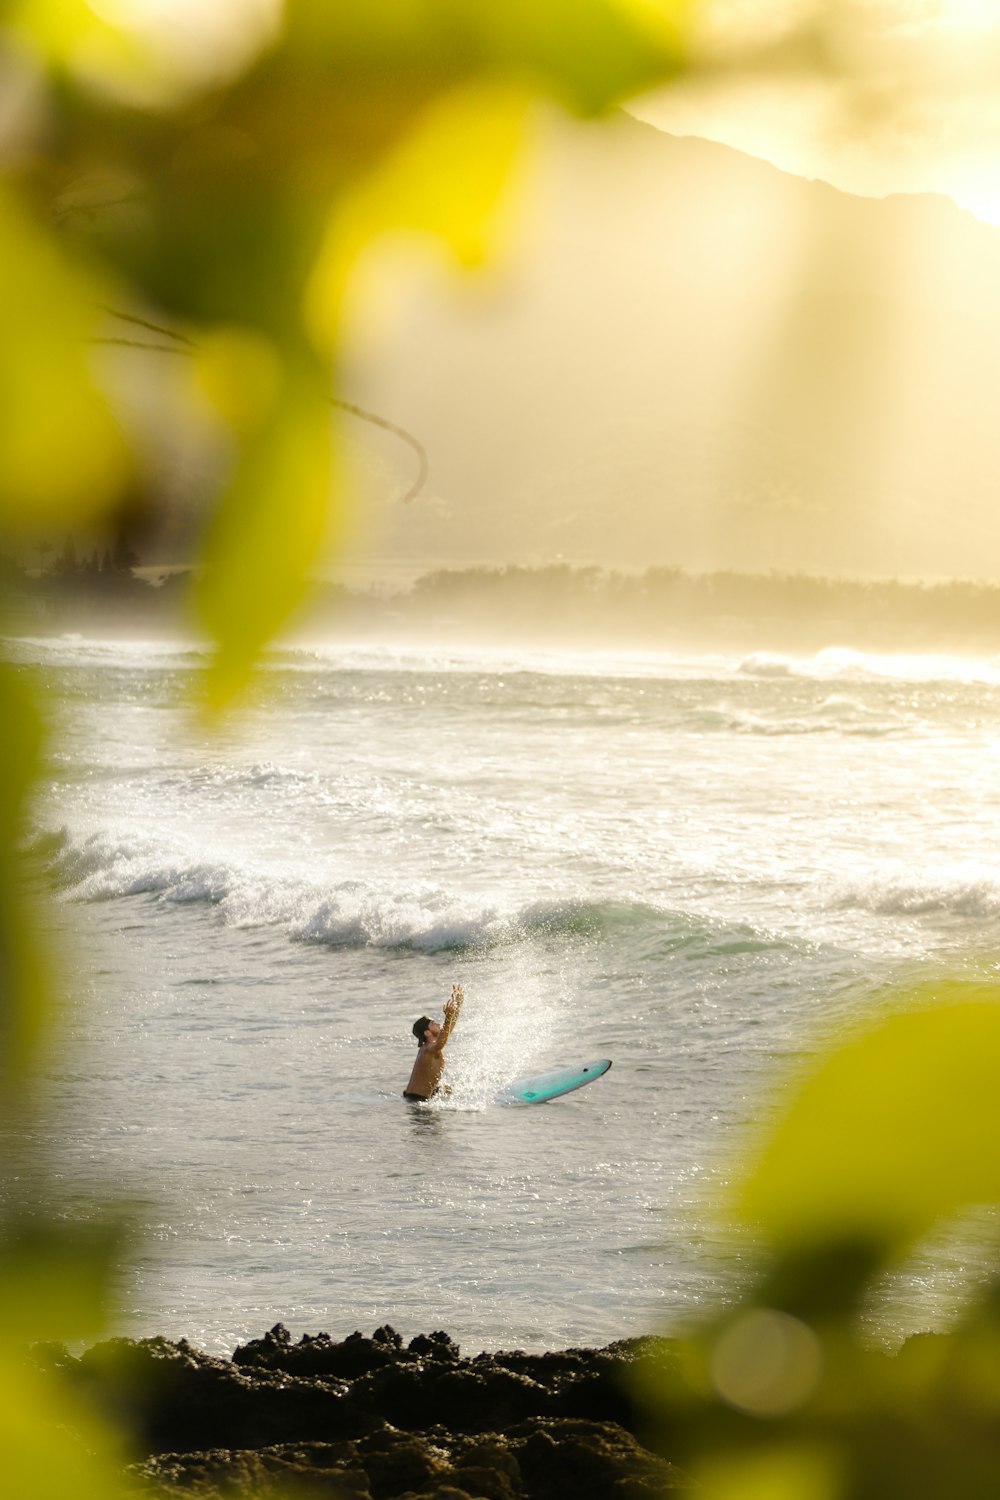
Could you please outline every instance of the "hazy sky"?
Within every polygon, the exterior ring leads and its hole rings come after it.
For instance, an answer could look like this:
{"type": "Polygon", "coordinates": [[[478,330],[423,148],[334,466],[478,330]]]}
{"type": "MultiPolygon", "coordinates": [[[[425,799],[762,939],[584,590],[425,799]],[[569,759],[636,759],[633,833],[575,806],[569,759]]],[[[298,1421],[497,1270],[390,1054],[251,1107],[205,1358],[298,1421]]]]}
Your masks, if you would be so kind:
{"type": "Polygon", "coordinates": [[[934,191],[946,193],[981,218],[1000,225],[1000,4],[995,0],[844,0],[818,5],[809,0],[704,0],[694,6],[695,54],[706,67],[691,80],[639,101],[634,112],[664,129],[703,136],[732,145],[802,175],[822,178],[851,192],[881,195],[896,191],[934,191]]]}
{"type": "MultiPolygon", "coordinates": [[[[694,569],[728,568],[916,576],[1000,576],[1000,455],[994,393],[1000,386],[1000,231],[959,210],[947,197],[862,198],[793,176],[723,145],[675,137],[626,118],[600,132],[553,122],[544,156],[536,212],[519,265],[466,286],[410,271],[408,291],[358,364],[355,398],[418,433],[431,456],[429,489],[410,507],[394,503],[409,477],[410,458],[383,442],[374,491],[387,499],[381,554],[456,561],[529,562],[559,557],[620,567],[671,563],[694,569]]],[[[351,437],[370,452],[374,442],[363,432],[351,437]]]]}

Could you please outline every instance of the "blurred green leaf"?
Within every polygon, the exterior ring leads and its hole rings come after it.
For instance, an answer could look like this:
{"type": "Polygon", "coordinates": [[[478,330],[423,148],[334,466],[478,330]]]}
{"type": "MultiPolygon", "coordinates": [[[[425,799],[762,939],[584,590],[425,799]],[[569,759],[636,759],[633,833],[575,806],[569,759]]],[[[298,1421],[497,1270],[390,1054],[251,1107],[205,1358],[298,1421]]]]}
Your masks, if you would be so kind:
{"type": "Polygon", "coordinates": [[[453,0],[450,7],[459,18],[473,17],[471,43],[480,50],[486,70],[502,71],[559,98],[577,113],[594,114],[660,81],[680,66],[684,22],[691,7],[686,0],[555,0],[510,0],[502,5],[469,5],[453,0]]]}
{"type": "Polygon", "coordinates": [[[29,677],[6,663],[0,663],[0,720],[4,725],[4,750],[0,773],[0,848],[6,851],[14,848],[21,832],[28,794],[40,767],[42,744],[42,723],[29,677]]]}
{"type": "Polygon", "coordinates": [[[27,678],[6,664],[0,664],[0,722],[4,727],[4,751],[0,769],[0,1086],[3,1106],[9,1109],[27,1078],[46,1019],[46,1002],[39,958],[24,908],[21,848],[29,790],[39,767],[42,737],[40,717],[27,678]]]}
{"type": "Polygon", "coordinates": [[[0,1347],[0,1451],[3,1455],[4,1486],[8,1494],[18,1500],[57,1500],[70,1495],[76,1500],[108,1500],[124,1491],[121,1476],[122,1454],[113,1436],[95,1417],[70,1398],[67,1389],[56,1375],[39,1372],[19,1353],[0,1347]]]}
{"type": "Polygon", "coordinates": [[[808,1242],[879,1239],[890,1245],[906,1245],[940,1218],[968,1205],[1000,1201],[1000,1109],[997,1104],[997,1080],[1000,1075],[1000,991],[957,985],[939,994],[941,1003],[892,1016],[854,1036],[828,1054],[798,1088],[741,1193],[741,1211],[786,1247],[808,1242]]]}
{"type": "Polygon", "coordinates": [[[282,362],[271,341],[246,328],[228,326],[206,333],[193,348],[193,375],[196,392],[236,435],[253,433],[266,419],[278,399],[282,381],[282,362]]]}
{"type": "Polygon", "coordinates": [[[146,61],[146,50],[139,45],[136,36],[125,28],[112,24],[99,13],[99,7],[84,0],[7,0],[1,14],[19,40],[28,45],[49,64],[60,67],[76,64],[91,72],[105,65],[133,73],[146,61]]]}
{"type": "Polygon", "coordinates": [[[63,1341],[94,1337],[105,1331],[115,1275],[122,1251],[123,1225],[118,1221],[75,1223],[36,1218],[9,1223],[0,1242],[0,1305],[3,1309],[0,1337],[7,1344],[28,1343],[37,1340],[63,1341]]]}
{"type": "Polygon", "coordinates": [[[287,11],[287,40],[290,52],[339,60],[346,73],[360,79],[389,67],[404,79],[410,67],[432,80],[435,90],[468,78],[500,77],[561,99],[568,107],[584,114],[600,111],[668,76],[681,65],[691,0],[549,0],[541,5],[529,0],[512,0],[502,5],[483,4],[478,0],[375,0],[330,6],[323,0],[290,0],[287,11]]]}
{"type": "Polygon", "coordinates": [[[48,235],[21,210],[10,191],[0,191],[0,381],[0,527],[8,531],[87,525],[106,513],[114,503],[127,473],[125,445],[105,399],[96,388],[89,366],[88,340],[97,328],[99,302],[106,300],[97,282],[81,266],[71,263],[48,235]]]}
{"type": "Polygon", "coordinates": [[[324,400],[319,375],[305,360],[286,372],[282,390],[263,424],[245,442],[235,475],[214,517],[204,550],[204,572],[196,593],[201,619],[219,648],[207,685],[210,706],[218,708],[244,685],[263,647],[284,624],[307,590],[307,576],[338,507],[331,499],[332,424],[329,402],[324,400]]]}
{"type": "Polygon", "coordinates": [[[368,244],[386,231],[414,230],[441,240],[464,267],[480,264],[488,254],[498,208],[513,165],[525,140],[528,97],[515,90],[469,85],[434,101],[403,141],[353,192],[345,194],[334,210],[322,252],[311,280],[308,301],[311,325],[322,344],[331,342],[338,332],[341,307],[350,272],[368,244]]]}
{"type": "Polygon", "coordinates": [[[788,1443],[770,1446],[739,1457],[718,1453],[708,1457],[698,1470],[698,1494],[705,1500],[834,1500],[843,1493],[840,1482],[840,1465],[835,1450],[788,1443]]]}

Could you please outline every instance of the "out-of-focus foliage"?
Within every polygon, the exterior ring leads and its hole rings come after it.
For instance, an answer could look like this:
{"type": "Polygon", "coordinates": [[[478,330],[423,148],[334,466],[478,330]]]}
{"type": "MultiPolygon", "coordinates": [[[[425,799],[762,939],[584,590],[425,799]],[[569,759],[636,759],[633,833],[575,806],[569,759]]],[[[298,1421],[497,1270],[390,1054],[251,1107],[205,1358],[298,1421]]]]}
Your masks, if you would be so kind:
{"type": "Polygon", "coordinates": [[[215,363],[216,403],[241,412],[201,586],[201,618],[221,649],[211,688],[220,700],[240,684],[264,640],[285,621],[322,540],[325,520],[347,504],[318,431],[334,387],[340,315],[352,266],[372,238],[399,227],[435,235],[465,264],[483,258],[496,203],[521,144],[531,100],[546,95],[582,113],[597,113],[679,68],[682,0],[596,0],[491,6],[464,0],[376,0],[370,4],[291,0],[254,33],[251,21],[263,8],[247,7],[243,29],[257,44],[240,66],[182,63],[141,26],[142,6],[91,6],[80,0],[7,5],[0,57],[10,105],[0,120],[0,154],[9,191],[0,204],[0,301],[6,330],[0,361],[0,502],[9,523],[81,525],[112,512],[144,459],[120,411],[112,413],[95,377],[88,342],[106,305],[171,326],[198,343],[254,341],[274,373],[268,398],[247,401],[240,363],[215,363]],[[132,13],[132,28],[102,18],[132,13]]]}
{"type": "Polygon", "coordinates": [[[306,590],[308,565],[318,551],[326,530],[331,473],[330,408],[317,399],[308,360],[305,369],[283,371],[282,386],[265,422],[255,424],[243,448],[235,475],[214,517],[203,555],[205,575],[201,591],[202,617],[219,644],[215,670],[217,686],[225,695],[242,684],[263,646],[283,624],[306,590]]]}
{"type": "Polygon", "coordinates": [[[0,666],[0,720],[4,727],[4,747],[0,775],[0,1006],[0,1119],[16,1113],[33,1064],[42,1025],[42,986],[38,957],[25,916],[18,845],[25,803],[39,764],[42,726],[29,686],[6,665],[0,666]]]}
{"type": "MultiPolygon", "coordinates": [[[[174,329],[191,350],[192,386],[223,436],[229,461],[206,544],[199,608],[219,651],[210,696],[227,701],[297,601],[326,528],[343,523],[328,421],[338,337],[355,261],[373,237],[395,228],[437,236],[463,264],[482,258],[503,184],[540,95],[586,115],[666,78],[680,66],[681,0],[289,0],[222,46],[167,48],[124,1],[10,0],[0,6],[0,313],[0,525],[6,537],[52,523],[66,528],[112,517],[141,480],[144,451],[101,385],[93,347],[106,307],[174,329]]],[[[979,1296],[954,1334],[911,1343],[894,1360],[869,1347],[861,1330],[874,1285],[914,1237],[965,1202],[997,1199],[999,995],[979,992],[921,1006],[834,1050],[793,1099],[742,1192],[742,1209],[770,1245],[766,1268],[741,1304],[682,1343],[646,1392],[663,1450],[699,1477],[708,1500],[871,1500],[995,1496],[1000,1488],[1000,1283],[979,1296]]],[[[30,1339],[88,1337],[100,1327],[117,1241],[114,1225],[57,1226],[41,1180],[15,1196],[18,1163],[8,1154],[0,1230],[0,1432],[10,1493],[31,1497],[115,1495],[117,1449],[24,1361],[30,1339]]],[[[38,715],[26,679],[6,667],[0,674],[5,753],[0,759],[0,1057],[5,1141],[30,1120],[39,1048],[49,1029],[45,986],[20,891],[19,846],[40,746],[38,715]]]]}
{"type": "Polygon", "coordinates": [[[842,1237],[875,1237],[889,1245],[904,1245],[944,1216],[968,1205],[1000,1201],[1000,1116],[994,1092],[1000,1073],[1000,1003],[962,1002],[898,1015],[837,1049],[798,1093],[743,1191],[743,1210],[775,1240],[790,1245],[842,1237]]]}
{"type": "Polygon", "coordinates": [[[764,1246],[763,1269],[738,1303],[678,1344],[643,1389],[663,1451],[702,1481],[707,1500],[878,1500],[903,1494],[910,1500],[984,1500],[1000,1489],[1000,1275],[973,1285],[956,1329],[912,1337],[894,1354],[878,1347],[871,1330],[873,1303],[886,1276],[900,1271],[903,1256],[928,1229],[945,1225],[960,1208],[999,1203],[997,1078],[1000,1074],[1000,988],[961,983],[906,997],[906,1007],[833,1047],[792,1091],[755,1164],[738,1184],[736,1214],[764,1246]]]}
{"type": "Polygon", "coordinates": [[[119,1440],[88,1411],[71,1399],[63,1383],[52,1374],[41,1374],[16,1348],[0,1347],[0,1444],[4,1453],[5,1481],[9,1493],[30,1500],[60,1500],[68,1495],[80,1500],[109,1500],[116,1495],[127,1493],[120,1478],[124,1454],[119,1440]]]}
{"type": "Polygon", "coordinates": [[[414,130],[369,173],[357,189],[344,194],[334,207],[310,284],[308,306],[314,337],[321,342],[335,338],[353,264],[366,245],[382,233],[398,229],[428,233],[443,242],[461,265],[473,267],[488,255],[492,220],[509,174],[523,146],[528,129],[531,97],[524,89],[478,85],[451,91],[423,111],[414,130]]]}
{"type": "Polygon", "coordinates": [[[87,339],[96,332],[104,289],[86,264],[74,259],[25,209],[12,191],[0,193],[0,318],[4,331],[0,354],[0,521],[7,531],[85,522],[102,513],[121,486],[126,469],[125,446],[106,402],[95,387],[88,363],[87,339]]]}
{"type": "MultiPolygon", "coordinates": [[[[121,328],[153,330],[156,347],[185,355],[188,396],[217,434],[225,469],[206,532],[197,607],[217,650],[207,696],[216,707],[233,697],[301,597],[320,545],[349,509],[332,454],[331,398],[336,396],[337,345],[354,263],[374,237],[397,228],[436,237],[466,266],[486,255],[496,206],[524,139],[533,100],[546,97],[582,114],[599,113],[679,68],[682,0],[570,0],[494,5],[472,0],[273,0],[156,10],[166,29],[150,25],[154,12],[130,0],[6,0],[0,15],[0,550],[23,539],[108,525],[157,479],[126,402],[113,399],[100,346],[120,342],[121,328]],[[205,27],[202,44],[181,41],[184,24],[205,27]]],[[[24,896],[20,850],[41,747],[40,716],[27,678],[0,667],[4,751],[0,765],[0,1098],[6,1166],[0,1193],[0,1431],[7,1488],[22,1497],[112,1497],[119,1487],[117,1448],[29,1364],[29,1342],[93,1337],[101,1330],[120,1236],[93,1205],[79,1229],[62,1215],[38,1161],[19,1162],[16,1141],[38,1123],[36,1079],[43,1043],[51,1046],[52,1016],[24,896]]]]}

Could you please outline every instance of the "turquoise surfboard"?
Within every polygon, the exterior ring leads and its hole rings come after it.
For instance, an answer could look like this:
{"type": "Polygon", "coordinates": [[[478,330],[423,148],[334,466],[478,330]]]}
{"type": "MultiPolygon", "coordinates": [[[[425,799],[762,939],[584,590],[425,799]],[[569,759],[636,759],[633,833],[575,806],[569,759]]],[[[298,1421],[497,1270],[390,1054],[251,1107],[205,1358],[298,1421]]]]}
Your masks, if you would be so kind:
{"type": "Polygon", "coordinates": [[[612,1060],[604,1059],[529,1077],[519,1078],[505,1087],[497,1096],[497,1102],[505,1104],[535,1104],[542,1103],[583,1087],[606,1074],[612,1066],[612,1060]]]}

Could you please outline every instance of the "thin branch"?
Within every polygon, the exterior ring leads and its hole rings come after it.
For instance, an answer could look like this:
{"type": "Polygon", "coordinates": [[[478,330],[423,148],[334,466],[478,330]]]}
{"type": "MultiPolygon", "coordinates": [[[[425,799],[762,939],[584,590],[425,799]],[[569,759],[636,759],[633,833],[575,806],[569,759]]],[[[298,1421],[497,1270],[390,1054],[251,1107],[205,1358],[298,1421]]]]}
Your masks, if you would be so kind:
{"type": "Polygon", "coordinates": [[[429,472],[429,460],[425,449],[418,439],[405,429],[385,418],[339,398],[331,397],[331,404],[344,410],[360,419],[387,431],[407,444],[417,456],[419,467],[417,477],[401,500],[401,504],[408,504],[418,495],[425,485],[429,472]]]}
{"type": "MultiPolygon", "coordinates": [[[[91,339],[90,343],[174,354],[191,355],[198,347],[196,341],[184,334],[151,321],[104,305],[100,310],[121,321],[178,341],[169,345],[147,343],[123,338],[101,337],[91,339]]],[[[350,402],[330,396],[331,404],[368,423],[388,432],[409,446],[418,459],[418,472],[416,478],[402,498],[400,504],[409,504],[423,489],[429,474],[429,458],[423,446],[415,436],[397,424],[350,402]]]]}
{"type": "Polygon", "coordinates": [[[167,353],[177,355],[190,356],[193,350],[175,345],[154,344],[122,338],[106,337],[92,337],[87,341],[93,345],[113,346],[167,353]]]}
{"type": "Polygon", "coordinates": [[[100,306],[100,310],[119,320],[168,337],[193,349],[197,347],[195,341],[183,333],[132,314],[126,313],[108,306],[100,306]]]}

